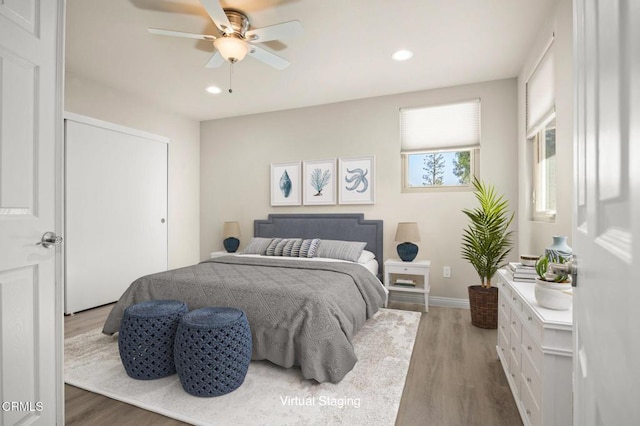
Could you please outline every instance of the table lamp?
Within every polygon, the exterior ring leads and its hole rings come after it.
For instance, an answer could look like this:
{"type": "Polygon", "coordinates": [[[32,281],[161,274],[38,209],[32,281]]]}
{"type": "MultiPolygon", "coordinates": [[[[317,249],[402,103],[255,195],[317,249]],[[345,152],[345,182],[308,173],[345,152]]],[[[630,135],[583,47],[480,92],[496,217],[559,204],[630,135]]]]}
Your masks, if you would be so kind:
{"type": "Polygon", "coordinates": [[[226,251],[230,253],[233,253],[237,251],[240,242],[238,238],[240,235],[240,231],[239,222],[235,221],[228,222],[224,222],[223,233],[223,245],[226,251]]]}
{"type": "Polygon", "coordinates": [[[395,237],[395,241],[403,242],[397,246],[397,252],[401,260],[408,262],[412,261],[416,258],[418,251],[418,246],[413,242],[419,242],[421,241],[417,222],[400,222],[398,225],[395,237]]]}

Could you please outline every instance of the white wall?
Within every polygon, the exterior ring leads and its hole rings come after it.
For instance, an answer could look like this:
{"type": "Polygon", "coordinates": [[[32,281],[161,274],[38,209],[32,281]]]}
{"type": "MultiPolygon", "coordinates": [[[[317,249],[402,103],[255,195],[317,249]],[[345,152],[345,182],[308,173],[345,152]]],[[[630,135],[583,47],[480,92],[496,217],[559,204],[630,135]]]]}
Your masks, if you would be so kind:
{"type": "Polygon", "coordinates": [[[542,254],[545,248],[551,244],[553,235],[565,235],[571,237],[572,230],[573,178],[573,31],[572,0],[560,0],[550,18],[548,27],[543,28],[529,50],[529,54],[518,78],[518,149],[519,179],[519,244],[521,253],[542,254]],[[557,211],[555,223],[536,222],[531,220],[531,154],[527,149],[525,116],[526,110],[525,104],[526,82],[544,49],[545,45],[555,32],[554,50],[555,70],[557,184],[557,211]]]}
{"type": "Polygon", "coordinates": [[[65,110],[71,112],[168,137],[170,138],[168,163],[168,233],[169,269],[198,263],[199,258],[200,222],[200,175],[199,171],[200,139],[200,126],[199,122],[159,108],[147,101],[128,94],[67,73],[65,80],[65,110]]]}
{"type": "MultiPolygon", "coordinates": [[[[253,219],[265,219],[269,213],[363,212],[366,219],[384,219],[385,257],[396,257],[394,237],[397,223],[401,221],[418,221],[422,237],[418,258],[432,260],[432,296],[467,299],[467,285],[478,284],[478,279],[472,267],[460,258],[461,233],[467,223],[461,209],[476,205],[472,192],[401,193],[401,171],[399,129],[399,108],[444,103],[480,97],[482,102],[481,120],[482,144],[480,159],[481,178],[497,187],[510,201],[513,211],[517,207],[518,193],[517,150],[517,86],[516,78],[483,83],[358,100],[326,105],[201,122],[201,258],[207,258],[211,251],[222,249],[222,225],[224,221],[236,220],[241,222],[241,248],[245,245],[253,234],[253,219]],[[375,205],[270,207],[270,163],[368,155],[377,156],[377,192],[375,205]],[[442,268],[445,264],[452,267],[452,278],[442,279],[442,268]]],[[[515,259],[519,250],[516,246],[513,251],[515,259]]]]}

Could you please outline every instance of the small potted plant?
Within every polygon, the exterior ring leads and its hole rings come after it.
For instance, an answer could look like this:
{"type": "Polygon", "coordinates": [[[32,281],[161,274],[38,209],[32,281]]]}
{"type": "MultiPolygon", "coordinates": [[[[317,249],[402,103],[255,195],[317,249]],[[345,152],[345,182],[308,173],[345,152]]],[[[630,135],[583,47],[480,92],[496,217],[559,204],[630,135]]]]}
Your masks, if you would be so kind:
{"type": "Polygon", "coordinates": [[[496,271],[506,263],[506,259],[512,248],[512,231],[507,230],[514,219],[514,213],[509,211],[508,202],[503,196],[498,196],[494,187],[474,178],[473,183],[475,189],[474,194],[480,205],[473,209],[464,209],[463,212],[471,221],[463,233],[462,242],[462,257],[470,262],[478,274],[480,281],[480,285],[473,285],[468,288],[472,325],[482,328],[497,328],[498,314],[498,288],[491,286],[491,280],[496,271]]]}
{"type": "Polygon", "coordinates": [[[550,270],[549,265],[551,261],[562,264],[567,262],[568,258],[559,255],[552,259],[547,253],[537,260],[535,267],[537,275],[535,288],[534,292],[537,303],[543,307],[556,310],[566,310],[570,308],[572,304],[572,297],[571,276],[564,274],[559,274],[550,270]]]}

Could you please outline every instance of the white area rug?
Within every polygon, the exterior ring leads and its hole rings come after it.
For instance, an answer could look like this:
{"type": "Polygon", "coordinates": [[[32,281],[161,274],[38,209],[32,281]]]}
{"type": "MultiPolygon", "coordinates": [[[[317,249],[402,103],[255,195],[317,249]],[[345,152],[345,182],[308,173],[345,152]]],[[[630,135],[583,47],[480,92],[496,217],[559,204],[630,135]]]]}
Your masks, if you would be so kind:
{"type": "Polygon", "coordinates": [[[320,384],[302,378],[299,369],[284,369],[265,361],[251,362],[244,384],[232,393],[218,397],[202,398],[189,395],[182,388],[177,375],[152,381],[135,380],[128,377],[120,361],[116,337],[104,336],[99,329],[65,340],[65,381],[69,384],[195,425],[373,425],[394,425],[421,314],[416,312],[382,309],[354,337],[354,347],[359,360],[353,370],[338,384],[320,384]]]}

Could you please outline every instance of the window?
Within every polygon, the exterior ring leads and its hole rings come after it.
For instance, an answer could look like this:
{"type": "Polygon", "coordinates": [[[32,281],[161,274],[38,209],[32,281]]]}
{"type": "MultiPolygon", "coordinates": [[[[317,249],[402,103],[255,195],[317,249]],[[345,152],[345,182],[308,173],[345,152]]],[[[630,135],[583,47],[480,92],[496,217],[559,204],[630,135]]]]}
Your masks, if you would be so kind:
{"type": "Polygon", "coordinates": [[[546,49],[526,84],[526,105],[527,141],[531,145],[530,156],[532,162],[531,219],[539,221],[555,222],[556,213],[556,135],[554,69],[553,38],[546,49]]]}
{"type": "Polygon", "coordinates": [[[556,140],[555,117],[552,115],[552,120],[547,124],[541,127],[539,131],[532,139],[534,155],[534,165],[533,169],[534,175],[534,186],[532,203],[534,207],[533,220],[550,221],[555,220],[556,208],[556,140]]]}
{"type": "Polygon", "coordinates": [[[403,192],[425,191],[437,189],[453,190],[457,188],[468,189],[473,176],[477,175],[480,141],[480,99],[451,104],[416,108],[404,108],[400,109],[401,131],[401,153],[403,176],[403,192]]]}

